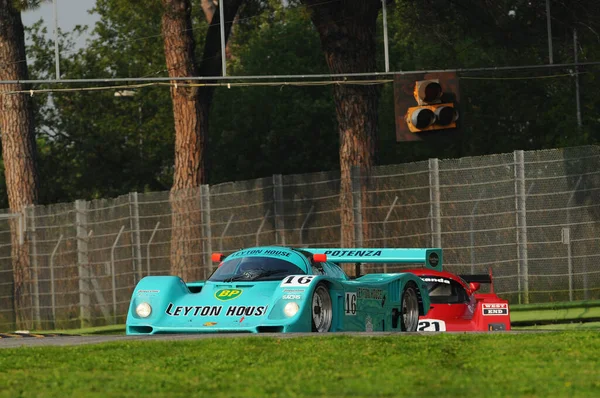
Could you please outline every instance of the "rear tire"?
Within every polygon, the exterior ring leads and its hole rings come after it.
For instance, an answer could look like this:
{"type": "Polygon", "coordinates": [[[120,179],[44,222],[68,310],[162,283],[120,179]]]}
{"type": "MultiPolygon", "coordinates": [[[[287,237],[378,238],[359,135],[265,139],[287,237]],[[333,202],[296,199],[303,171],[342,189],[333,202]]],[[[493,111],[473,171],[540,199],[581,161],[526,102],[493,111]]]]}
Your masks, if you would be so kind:
{"type": "Polygon", "coordinates": [[[331,328],[333,311],[332,306],[332,301],[326,285],[322,283],[318,284],[313,293],[311,308],[312,331],[320,333],[329,332],[331,328]]]}
{"type": "Polygon", "coordinates": [[[402,302],[401,323],[402,331],[411,332],[417,331],[419,319],[419,305],[418,301],[417,288],[413,282],[409,282],[405,287],[402,296],[402,302]]]}

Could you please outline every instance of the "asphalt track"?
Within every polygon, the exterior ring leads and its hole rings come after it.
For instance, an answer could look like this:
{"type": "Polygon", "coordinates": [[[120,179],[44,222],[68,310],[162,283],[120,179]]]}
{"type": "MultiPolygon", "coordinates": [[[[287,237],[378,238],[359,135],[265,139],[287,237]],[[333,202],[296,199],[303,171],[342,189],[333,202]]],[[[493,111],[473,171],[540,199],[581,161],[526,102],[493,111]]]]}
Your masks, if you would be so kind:
{"type": "MultiPolygon", "coordinates": [[[[320,335],[313,333],[272,333],[250,334],[243,333],[219,334],[206,333],[208,334],[167,334],[142,336],[108,335],[96,336],[90,335],[82,336],[70,335],[72,336],[60,335],[49,336],[39,335],[32,335],[22,336],[13,334],[0,338],[0,349],[5,348],[33,347],[52,346],[74,346],[105,343],[118,342],[159,341],[170,341],[193,340],[209,338],[237,338],[244,337],[261,338],[266,337],[285,338],[308,337],[325,337],[326,335],[320,335]]],[[[553,330],[520,330],[518,331],[478,332],[414,332],[410,333],[384,332],[342,332],[328,335],[346,335],[372,337],[422,335],[429,335],[441,333],[458,333],[463,334],[467,333],[471,334],[476,333],[489,334],[487,333],[500,334],[545,333],[553,330]]]]}

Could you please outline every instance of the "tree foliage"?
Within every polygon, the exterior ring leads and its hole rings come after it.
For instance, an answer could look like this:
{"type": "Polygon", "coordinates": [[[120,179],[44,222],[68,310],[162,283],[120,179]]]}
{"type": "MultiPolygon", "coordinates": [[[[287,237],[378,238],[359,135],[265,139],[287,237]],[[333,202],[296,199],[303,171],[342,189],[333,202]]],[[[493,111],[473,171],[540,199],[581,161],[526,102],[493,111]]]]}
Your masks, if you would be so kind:
{"type": "MultiPolygon", "coordinates": [[[[118,195],[132,191],[167,190],[171,186],[173,167],[173,117],[168,91],[163,87],[137,89],[135,97],[114,97],[114,91],[54,93],[50,96],[36,95],[41,178],[40,201],[44,203],[118,195]]],[[[379,110],[378,162],[385,164],[419,160],[434,156],[440,158],[597,143],[600,101],[595,94],[599,88],[597,67],[582,67],[579,74],[583,129],[577,130],[574,78],[567,69],[461,73],[462,136],[450,141],[434,141],[396,144],[392,84],[383,85],[379,110]]],[[[332,87],[297,87],[283,84],[270,87],[233,87],[216,91],[210,114],[209,143],[210,183],[260,177],[276,173],[298,173],[339,168],[337,123],[332,87]]],[[[545,1],[399,0],[387,5],[391,70],[471,68],[548,63],[545,1]]],[[[61,32],[61,71],[64,78],[166,76],[166,69],[160,34],[160,1],[146,1],[144,8],[132,7],[127,0],[98,0],[95,10],[101,17],[94,29],[95,35],[84,48],[74,48],[74,39],[85,32],[83,26],[72,32],[61,32]]],[[[227,57],[229,75],[313,74],[329,72],[317,30],[312,24],[307,10],[296,1],[285,7],[278,1],[251,0],[241,10],[233,29],[227,57]]],[[[600,60],[598,2],[591,0],[551,0],[554,63],[573,62],[573,27],[578,29],[579,62],[600,60]]],[[[32,78],[53,78],[54,69],[54,44],[40,28],[33,26],[28,53],[32,78]]],[[[206,23],[201,7],[195,7],[192,19],[197,47],[203,48],[206,23]]],[[[383,38],[381,14],[378,16],[375,52],[378,72],[383,70],[383,38]]]]}
{"type": "MultiPolygon", "coordinates": [[[[418,160],[430,157],[454,157],[504,152],[520,149],[541,149],[597,143],[600,136],[596,114],[600,104],[594,93],[598,88],[597,67],[580,67],[579,72],[583,127],[578,130],[576,117],[575,76],[573,68],[537,69],[526,69],[519,71],[484,71],[476,73],[460,73],[461,115],[462,136],[449,141],[431,140],[414,144],[383,145],[382,160],[388,164],[393,157],[409,160],[418,160]]],[[[476,1],[433,0],[419,1],[396,1],[389,17],[391,70],[420,70],[538,65],[548,64],[549,60],[545,1],[531,2],[525,0],[509,2],[496,0],[476,1]]],[[[573,28],[578,30],[579,62],[599,60],[600,4],[592,0],[552,0],[550,5],[554,64],[574,62],[573,28]]],[[[394,124],[391,109],[391,87],[386,87],[383,94],[382,139],[389,142],[394,140],[394,124]]]]}

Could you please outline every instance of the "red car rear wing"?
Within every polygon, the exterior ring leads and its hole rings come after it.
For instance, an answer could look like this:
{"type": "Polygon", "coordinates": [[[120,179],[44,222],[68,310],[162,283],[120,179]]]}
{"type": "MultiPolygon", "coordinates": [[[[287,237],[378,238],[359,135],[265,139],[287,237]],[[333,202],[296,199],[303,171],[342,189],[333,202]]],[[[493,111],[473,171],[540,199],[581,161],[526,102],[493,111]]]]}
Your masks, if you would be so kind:
{"type": "Polygon", "coordinates": [[[492,293],[494,293],[494,288],[492,274],[492,270],[493,269],[489,268],[489,273],[487,274],[479,274],[463,275],[459,275],[465,282],[470,283],[480,283],[491,284],[490,291],[492,293]]]}
{"type": "Polygon", "coordinates": [[[471,274],[469,275],[459,275],[465,282],[470,283],[474,282],[477,283],[487,283],[491,284],[492,280],[491,275],[485,274],[471,274]]]}

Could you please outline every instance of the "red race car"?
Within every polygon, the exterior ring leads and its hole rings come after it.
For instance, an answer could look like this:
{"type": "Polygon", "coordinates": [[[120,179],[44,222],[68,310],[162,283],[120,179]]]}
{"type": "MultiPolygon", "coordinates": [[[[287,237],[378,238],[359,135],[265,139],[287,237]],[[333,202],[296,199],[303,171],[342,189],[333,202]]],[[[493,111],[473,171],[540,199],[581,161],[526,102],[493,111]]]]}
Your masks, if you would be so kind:
{"type": "Polygon", "coordinates": [[[459,276],[448,272],[442,272],[425,269],[414,269],[406,271],[415,274],[427,283],[428,290],[431,302],[431,308],[427,314],[419,318],[418,331],[501,331],[510,330],[509,302],[500,298],[493,291],[492,274],[463,275],[459,276]],[[490,293],[476,293],[479,289],[481,283],[491,284],[490,293]]]}

